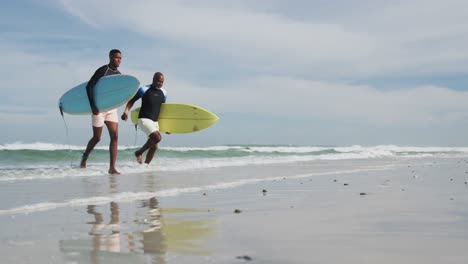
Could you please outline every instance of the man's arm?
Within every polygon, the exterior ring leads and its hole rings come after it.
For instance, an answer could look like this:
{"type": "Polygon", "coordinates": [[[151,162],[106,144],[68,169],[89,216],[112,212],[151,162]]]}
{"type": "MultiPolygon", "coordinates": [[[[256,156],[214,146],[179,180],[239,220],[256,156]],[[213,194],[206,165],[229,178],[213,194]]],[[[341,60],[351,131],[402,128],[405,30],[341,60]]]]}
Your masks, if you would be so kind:
{"type": "Polygon", "coordinates": [[[95,72],[89,81],[86,87],[87,94],[90,105],[91,108],[94,115],[96,115],[99,113],[99,109],[95,106],[93,91],[94,87],[100,78],[104,76],[105,72],[105,67],[101,67],[95,72]]]}
{"type": "MultiPolygon", "coordinates": [[[[122,115],[121,114],[121,119],[125,121],[127,121],[128,117],[128,113],[129,111],[137,100],[138,100],[142,97],[140,89],[141,90],[143,88],[140,88],[134,97],[128,102],[122,115]]],[[[143,93],[144,95],[144,92],[143,93]]]]}

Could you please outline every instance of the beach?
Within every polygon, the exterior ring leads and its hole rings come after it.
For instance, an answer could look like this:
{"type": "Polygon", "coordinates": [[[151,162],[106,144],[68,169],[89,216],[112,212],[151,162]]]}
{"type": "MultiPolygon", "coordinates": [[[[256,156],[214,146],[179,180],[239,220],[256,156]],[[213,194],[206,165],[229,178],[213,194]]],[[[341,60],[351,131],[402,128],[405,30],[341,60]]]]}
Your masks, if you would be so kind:
{"type": "Polygon", "coordinates": [[[3,1],[0,10],[0,52],[2,56],[0,110],[0,247],[0,264],[251,264],[468,264],[468,1],[306,1],[213,1],[158,1],[29,0],[23,1],[3,1]]]}
{"type": "Polygon", "coordinates": [[[132,161],[132,147],[119,153],[121,175],[105,174],[107,152],[103,150],[90,159],[88,169],[76,168],[77,150],[36,147],[27,154],[33,156],[41,154],[39,159],[15,164],[3,157],[14,155],[27,156],[23,147],[3,146],[0,176],[0,222],[2,229],[0,240],[1,263],[465,263],[468,258],[466,247],[468,243],[468,151],[463,148],[445,148],[354,147],[350,148],[270,146],[229,146],[198,148],[162,148],[155,165],[147,168],[132,161]],[[58,164],[51,162],[55,155],[64,157],[58,164]]]}

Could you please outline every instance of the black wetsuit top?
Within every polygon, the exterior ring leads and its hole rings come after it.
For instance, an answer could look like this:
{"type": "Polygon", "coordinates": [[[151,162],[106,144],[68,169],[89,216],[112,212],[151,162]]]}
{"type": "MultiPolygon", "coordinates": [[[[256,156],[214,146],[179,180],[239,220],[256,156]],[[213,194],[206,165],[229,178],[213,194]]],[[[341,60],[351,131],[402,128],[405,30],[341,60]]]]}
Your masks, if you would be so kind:
{"type": "Polygon", "coordinates": [[[140,87],[136,94],[130,101],[132,104],[139,99],[142,98],[142,105],[139,114],[138,118],[147,118],[157,122],[160,111],[162,103],[166,103],[166,93],[165,89],[159,88],[155,88],[150,85],[146,86],[140,87]]]}
{"type": "Polygon", "coordinates": [[[94,106],[94,93],[92,92],[94,87],[100,78],[106,76],[110,75],[121,74],[118,70],[118,69],[115,70],[111,69],[109,65],[103,65],[103,66],[97,69],[94,74],[89,81],[86,87],[86,89],[89,101],[91,106],[94,106]]]}

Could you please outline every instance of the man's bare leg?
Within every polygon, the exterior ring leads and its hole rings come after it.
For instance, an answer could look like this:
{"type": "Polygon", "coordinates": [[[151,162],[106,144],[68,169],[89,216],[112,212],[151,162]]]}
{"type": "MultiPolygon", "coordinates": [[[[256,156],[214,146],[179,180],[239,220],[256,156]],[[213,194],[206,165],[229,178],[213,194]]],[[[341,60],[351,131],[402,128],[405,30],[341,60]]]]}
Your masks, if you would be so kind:
{"type": "Polygon", "coordinates": [[[89,155],[100,140],[101,138],[102,131],[102,127],[94,127],[93,125],[93,136],[89,141],[87,145],[87,147],[84,153],[83,154],[80,164],[81,169],[82,168],[86,168],[86,162],[89,155]]]}
{"type": "Polygon", "coordinates": [[[152,160],[157,149],[157,144],[155,144],[151,147],[150,147],[147,153],[145,161],[146,164],[149,164],[152,160]]]}
{"type": "Polygon", "coordinates": [[[149,149],[145,161],[148,165],[151,161],[157,148],[157,143],[161,140],[161,136],[159,132],[157,131],[156,131],[151,134],[146,142],[140,149],[135,152],[135,156],[137,160],[138,163],[141,164],[142,159],[141,157],[145,151],[149,149]]]}
{"type": "Polygon", "coordinates": [[[162,140],[161,135],[157,130],[150,135],[150,138],[154,144],[151,146],[147,154],[145,161],[146,164],[149,164],[152,160],[154,156],[157,149],[157,144],[162,140]]]}
{"type": "Polygon", "coordinates": [[[110,151],[110,161],[108,173],[111,174],[119,174],[121,173],[117,171],[115,167],[117,155],[118,143],[118,123],[116,122],[112,122],[106,121],[105,123],[108,129],[110,138],[109,153],[110,151]]]}
{"type": "Polygon", "coordinates": [[[153,145],[151,145],[146,156],[145,163],[148,164],[151,162],[154,156],[157,149],[157,145],[161,140],[161,136],[159,132],[157,131],[156,131],[151,134],[150,133],[149,139],[152,141],[153,145]]]}
{"type": "Polygon", "coordinates": [[[142,147],[134,153],[136,159],[139,164],[142,164],[142,157],[141,157],[145,151],[149,149],[153,143],[152,143],[151,139],[148,139],[142,147]]]}

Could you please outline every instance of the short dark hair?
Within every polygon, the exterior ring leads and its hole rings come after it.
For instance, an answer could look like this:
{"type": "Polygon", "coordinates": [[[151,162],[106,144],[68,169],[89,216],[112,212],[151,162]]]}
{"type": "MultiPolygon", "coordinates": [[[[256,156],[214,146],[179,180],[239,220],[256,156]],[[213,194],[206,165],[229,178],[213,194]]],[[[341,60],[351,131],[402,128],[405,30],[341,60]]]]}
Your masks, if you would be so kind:
{"type": "Polygon", "coordinates": [[[114,54],[121,53],[121,51],[117,49],[112,49],[111,51],[110,49],[109,56],[113,56],[114,54]]]}
{"type": "Polygon", "coordinates": [[[163,73],[159,72],[156,72],[153,76],[153,78],[157,76],[164,76],[163,73]]]}

